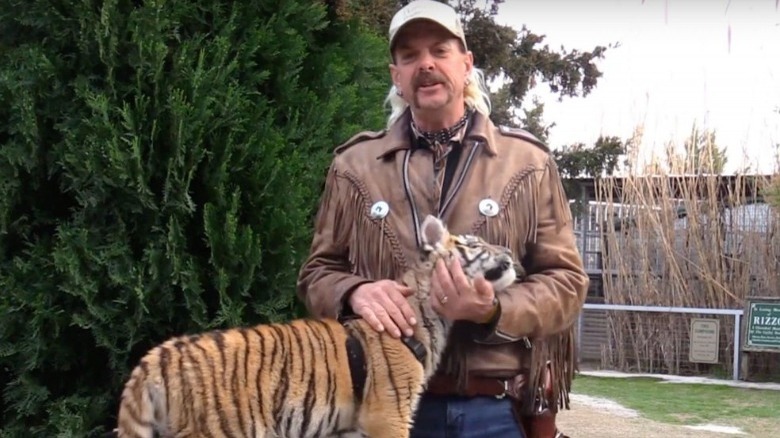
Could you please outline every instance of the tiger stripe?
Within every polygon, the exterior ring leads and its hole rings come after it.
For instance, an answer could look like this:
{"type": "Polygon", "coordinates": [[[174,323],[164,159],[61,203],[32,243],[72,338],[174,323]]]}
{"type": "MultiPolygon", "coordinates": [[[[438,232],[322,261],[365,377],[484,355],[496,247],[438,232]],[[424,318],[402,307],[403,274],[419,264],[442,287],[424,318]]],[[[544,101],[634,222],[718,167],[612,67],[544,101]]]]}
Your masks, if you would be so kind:
{"type": "MultiPolygon", "coordinates": [[[[426,352],[418,360],[411,348],[384,332],[375,332],[364,320],[356,319],[342,323],[331,319],[301,319],[282,324],[276,323],[220,330],[172,338],[149,350],[131,373],[122,391],[116,433],[119,438],[153,438],[156,432],[162,436],[217,438],[302,438],[352,436],[358,431],[374,438],[408,437],[415,409],[426,381],[436,369],[446,344],[450,323],[440,318],[428,304],[431,273],[437,257],[460,257],[464,272],[470,277],[498,271],[500,282],[494,282],[495,288],[515,281],[515,263],[507,263],[507,250],[468,236],[451,236],[442,228],[437,232],[425,232],[422,236],[440,236],[440,242],[426,242],[419,263],[407,272],[402,281],[416,291],[409,299],[419,322],[413,336],[426,352]],[[346,340],[354,338],[362,348],[366,375],[362,394],[355,395],[346,340]]],[[[424,226],[443,227],[439,222],[425,221],[424,226]]]]}
{"type": "MultiPolygon", "coordinates": [[[[310,375],[307,383],[306,384],[306,391],[303,403],[303,416],[301,426],[301,434],[305,435],[309,434],[309,429],[313,414],[315,391],[317,387],[315,379],[316,375],[310,375]]],[[[313,334],[309,330],[309,325],[305,324],[303,328],[306,335],[305,338],[306,342],[305,344],[308,348],[308,358],[312,359],[317,356],[312,341],[313,334]]]]}

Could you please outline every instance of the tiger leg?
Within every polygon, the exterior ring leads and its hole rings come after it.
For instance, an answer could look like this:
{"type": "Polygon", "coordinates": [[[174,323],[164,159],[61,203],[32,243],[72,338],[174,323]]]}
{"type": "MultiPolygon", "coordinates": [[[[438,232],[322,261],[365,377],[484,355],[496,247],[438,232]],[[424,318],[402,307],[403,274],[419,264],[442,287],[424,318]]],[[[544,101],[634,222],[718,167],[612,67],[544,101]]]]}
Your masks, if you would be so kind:
{"type": "Polygon", "coordinates": [[[359,418],[359,427],[369,438],[408,438],[413,420],[413,414],[419,400],[419,393],[411,388],[421,388],[422,375],[393,379],[395,385],[380,385],[370,392],[361,410],[359,418]]]}
{"type": "Polygon", "coordinates": [[[374,414],[377,415],[385,415],[385,418],[378,419],[378,421],[367,421],[363,428],[365,434],[350,435],[350,438],[368,437],[373,438],[410,438],[411,418],[407,420],[401,417],[393,416],[389,416],[395,418],[390,418],[385,414],[374,414]]]}
{"type": "Polygon", "coordinates": [[[424,381],[424,368],[407,346],[385,333],[378,333],[367,328],[361,331],[366,352],[366,360],[367,376],[363,402],[360,406],[358,414],[358,429],[371,438],[409,438],[413,415],[422,393],[424,381]]]}

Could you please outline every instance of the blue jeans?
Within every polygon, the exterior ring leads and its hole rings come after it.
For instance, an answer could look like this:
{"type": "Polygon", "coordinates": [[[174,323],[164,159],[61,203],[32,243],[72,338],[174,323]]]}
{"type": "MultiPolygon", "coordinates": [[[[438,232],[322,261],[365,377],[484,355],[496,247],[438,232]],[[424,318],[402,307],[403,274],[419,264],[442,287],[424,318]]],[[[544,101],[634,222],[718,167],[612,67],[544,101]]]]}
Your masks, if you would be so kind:
{"type": "Polygon", "coordinates": [[[477,397],[471,398],[452,396],[448,397],[424,394],[420,401],[414,421],[414,426],[411,432],[411,438],[525,438],[523,431],[519,426],[513,414],[511,403],[508,398],[500,399],[492,397],[477,397]]]}

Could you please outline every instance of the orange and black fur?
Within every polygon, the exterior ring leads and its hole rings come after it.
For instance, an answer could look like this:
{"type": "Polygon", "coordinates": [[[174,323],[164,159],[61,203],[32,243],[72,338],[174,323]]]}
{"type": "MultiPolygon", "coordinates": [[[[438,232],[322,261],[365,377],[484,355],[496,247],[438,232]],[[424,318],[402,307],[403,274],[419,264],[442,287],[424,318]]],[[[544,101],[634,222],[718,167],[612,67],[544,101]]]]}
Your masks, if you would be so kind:
{"type": "Polygon", "coordinates": [[[404,282],[416,291],[410,299],[418,320],[413,338],[424,351],[420,361],[405,343],[384,333],[375,332],[362,318],[348,321],[305,319],[283,324],[271,324],[223,330],[173,338],[152,349],[133,371],[122,393],[116,433],[119,438],[186,437],[250,437],[257,438],[352,437],[393,438],[408,437],[420,393],[438,365],[451,324],[436,314],[428,303],[430,280],[435,260],[442,257],[460,257],[464,271],[471,278],[481,273],[499,291],[514,282],[517,274],[510,254],[505,248],[488,244],[477,237],[450,235],[438,219],[429,216],[421,227],[425,243],[419,264],[404,275],[404,282]],[[359,341],[365,373],[363,390],[355,392],[347,343],[349,338],[359,341]]]}

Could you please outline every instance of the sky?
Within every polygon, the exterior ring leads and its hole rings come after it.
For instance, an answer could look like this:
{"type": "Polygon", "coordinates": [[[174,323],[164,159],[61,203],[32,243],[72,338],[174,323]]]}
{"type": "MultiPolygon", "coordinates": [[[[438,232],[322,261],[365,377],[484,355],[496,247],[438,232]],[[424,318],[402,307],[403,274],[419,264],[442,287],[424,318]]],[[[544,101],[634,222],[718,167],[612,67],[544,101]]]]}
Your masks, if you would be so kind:
{"type": "Polygon", "coordinates": [[[564,98],[561,102],[542,82],[525,101],[536,95],[545,103],[545,123],[556,122],[548,140],[551,147],[580,142],[592,145],[601,134],[629,139],[638,127],[643,132],[639,152],[644,159],[663,153],[668,143],[680,148],[694,125],[715,132],[717,145],[727,147],[726,173],[736,173],[746,168],[754,172],[772,173],[780,167],[778,148],[780,142],[780,0],[507,0],[499,7],[498,22],[519,29],[524,25],[532,32],[546,36],[544,42],[554,49],[589,51],[595,47],[619,43],[619,47],[609,49],[597,64],[603,74],[594,90],[586,97],[564,98]]]}

